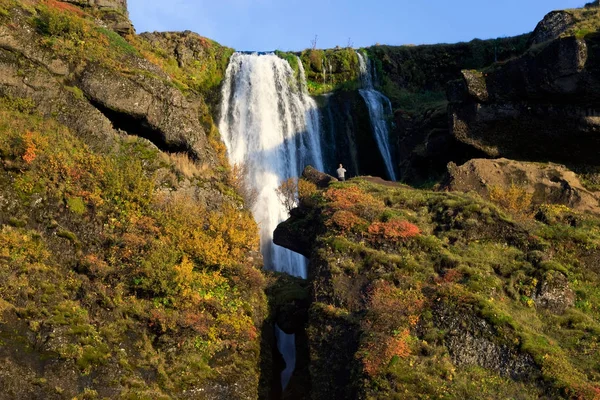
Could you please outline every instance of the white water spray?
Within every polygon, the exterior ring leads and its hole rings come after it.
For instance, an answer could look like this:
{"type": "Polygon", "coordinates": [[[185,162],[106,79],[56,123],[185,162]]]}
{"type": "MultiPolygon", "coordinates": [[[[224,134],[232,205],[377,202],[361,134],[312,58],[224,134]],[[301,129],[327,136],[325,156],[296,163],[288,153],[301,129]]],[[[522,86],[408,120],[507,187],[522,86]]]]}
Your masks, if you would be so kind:
{"type": "Polygon", "coordinates": [[[219,127],[228,151],[231,164],[244,164],[248,173],[247,178],[250,184],[258,193],[258,198],[252,210],[254,216],[260,227],[261,248],[266,268],[306,278],[306,258],[272,243],[273,232],[278,224],[289,217],[287,211],[277,196],[276,189],[284,179],[299,176],[304,166],[310,164],[319,170],[323,169],[319,137],[320,133],[319,115],[316,103],[308,96],[303,68],[300,61],[299,82],[295,79],[293,70],[287,62],[272,54],[263,55],[235,53],[229,63],[222,91],[221,116],[219,127]]]}
{"type": "Polygon", "coordinates": [[[389,178],[394,181],[396,180],[395,170],[393,165],[389,141],[388,117],[392,115],[392,106],[390,101],[385,95],[374,89],[373,78],[371,63],[367,56],[357,52],[359,60],[360,75],[363,88],[359,90],[368,108],[372,127],[378,147],[383,158],[389,178]]]}

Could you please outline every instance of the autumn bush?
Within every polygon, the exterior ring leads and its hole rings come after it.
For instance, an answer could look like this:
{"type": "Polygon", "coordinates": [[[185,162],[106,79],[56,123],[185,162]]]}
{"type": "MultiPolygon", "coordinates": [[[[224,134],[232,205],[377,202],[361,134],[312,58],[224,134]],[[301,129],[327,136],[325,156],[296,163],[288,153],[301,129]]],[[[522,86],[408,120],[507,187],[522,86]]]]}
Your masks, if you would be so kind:
{"type": "Polygon", "coordinates": [[[385,280],[377,280],[370,286],[367,296],[367,314],[361,325],[364,339],[358,353],[365,371],[369,376],[376,376],[394,357],[405,358],[411,354],[411,337],[410,330],[415,327],[426,304],[424,295],[417,289],[402,289],[385,280]]]}
{"type": "Polygon", "coordinates": [[[329,202],[329,207],[333,210],[338,210],[349,211],[362,218],[371,221],[377,217],[384,209],[384,203],[370,194],[363,191],[357,186],[353,185],[329,188],[323,195],[325,199],[329,202]]]}
{"type": "Polygon", "coordinates": [[[525,188],[512,183],[508,188],[493,185],[488,188],[490,200],[499,204],[509,210],[515,212],[524,213],[530,210],[533,193],[527,192],[525,188]]]}
{"type": "Polygon", "coordinates": [[[343,210],[339,210],[334,213],[328,221],[327,219],[326,225],[331,228],[337,229],[342,233],[355,232],[359,232],[364,230],[368,224],[368,222],[349,211],[343,210]]]}
{"type": "Polygon", "coordinates": [[[229,183],[241,196],[247,208],[251,208],[255,205],[258,198],[258,191],[252,185],[248,177],[249,175],[248,164],[244,163],[234,164],[230,172],[229,179],[229,183]]]}
{"type": "Polygon", "coordinates": [[[404,220],[393,219],[393,220],[385,222],[373,222],[368,228],[368,232],[374,239],[387,240],[395,242],[396,241],[413,237],[420,235],[421,231],[416,225],[404,220]]]}

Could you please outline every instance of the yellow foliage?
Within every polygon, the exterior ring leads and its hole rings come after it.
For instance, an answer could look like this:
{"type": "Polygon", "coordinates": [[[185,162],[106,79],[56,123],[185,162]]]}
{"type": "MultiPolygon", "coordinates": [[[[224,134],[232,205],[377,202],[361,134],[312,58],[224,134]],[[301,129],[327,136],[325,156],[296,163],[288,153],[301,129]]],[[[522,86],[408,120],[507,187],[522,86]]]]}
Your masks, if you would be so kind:
{"type": "Polygon", "coordinates": [[[317,192],[317,186],[313,183],[302,178],[298,180],[298,196],[301,201],[305,201],[317,192]]]}
{"type": "Polygon", "coordinates": [[[184,255],[180,264],[179,264],[174,267],[175,275],[174,280],[177,286],[180,290],[180,295],[185,299],[189,298],[191,294],[192,290],[191,285],[193,281],[193,270],[194,266],[192,262],[184,255]]]}
{"type": "Polygon", "coordinates": [[[499,204],[510,211],[517,212],[525,212],[530,208],[533,195],[532,193],[527,192],[525,188],[518,186],[513,183],[507,188],[494,185],[488,188],[490,200],[499,204]]]}

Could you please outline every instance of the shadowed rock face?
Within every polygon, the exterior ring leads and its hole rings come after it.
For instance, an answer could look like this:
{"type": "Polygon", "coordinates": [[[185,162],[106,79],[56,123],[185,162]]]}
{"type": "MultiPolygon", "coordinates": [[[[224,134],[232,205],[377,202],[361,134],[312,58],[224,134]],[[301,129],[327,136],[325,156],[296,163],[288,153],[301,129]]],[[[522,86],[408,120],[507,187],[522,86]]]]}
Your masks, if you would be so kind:
{"type": "Polygon", "coordinates": [[[531,195],[533,204],[562,204],[578,211],[585,211],[600,214],[599,200],[597,195],[585,189],[576,174],[562,165],[552,164],[547,165],[528,162],[521,162],[505,159],[474,159],[460,166],[450,163],[449,168],[449,178],[446,189],[465,192],[474,191],[485,197],[489,197],[491,189],[498,189],[507,190],[512,186],[516,187],[531,195]]]}
{"type": "Polygon", "coordinates": [[[583,39],[571,37],[557,39],[534,48],[521,57],[485,72],[463,71],[463,78],[452,83],[448,88],[450,128],[452,133],[458,140],[470,145],[492,157],[504,157],[535,161],[554,161],[564,163],[598,165],[597,149],[600,143],[597,133],[600,129],[600,35],[592,34],[583,39]]]}

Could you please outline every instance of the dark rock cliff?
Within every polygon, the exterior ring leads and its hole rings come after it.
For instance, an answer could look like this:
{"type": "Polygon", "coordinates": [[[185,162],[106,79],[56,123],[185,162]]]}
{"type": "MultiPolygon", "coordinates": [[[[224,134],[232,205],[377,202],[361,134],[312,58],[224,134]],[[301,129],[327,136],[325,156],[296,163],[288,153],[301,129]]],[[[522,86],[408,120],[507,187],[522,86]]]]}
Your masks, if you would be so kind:
{"type": "Polygon", "coordinates": [[[582,39],[571,37],[558,39],[542,45],[519,58],[487,71],[463,71],[463,80],[456,83],[449,89],[451,129],[454,136],[459,140],[485,152],[488,156],[495,157],[501,156],[524,160],[545,161],[549,160],[573,164],[579,163],[596,165],[598,160],[594,150],[599,144],[595,133],[598,129],[597,113],[599,81],[597,59],[598,36],[594,34],[582,39]]]}
{"type": "Polygon", "coordinates": [[[456,139],[484,153],[489,157],[505,157],[522,160],[539,161],[553,161],[576,166],[598,166],[598,158],[595,150],[600,144],[596,136],[600,126],[598,119],[600,76],[600,35],[596,32],[584,30],[581,25],[588,21],[593,21],[599,12],[597,6],[589,9],[551,13],[540,24],[534,33],[532,41],[533,46],[521,57],[479,71],[463,70],[462,79],[449,85],[448,94],[450,102],[449,113],[451,132],[456,139]]]}

